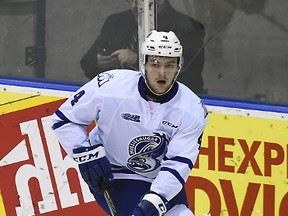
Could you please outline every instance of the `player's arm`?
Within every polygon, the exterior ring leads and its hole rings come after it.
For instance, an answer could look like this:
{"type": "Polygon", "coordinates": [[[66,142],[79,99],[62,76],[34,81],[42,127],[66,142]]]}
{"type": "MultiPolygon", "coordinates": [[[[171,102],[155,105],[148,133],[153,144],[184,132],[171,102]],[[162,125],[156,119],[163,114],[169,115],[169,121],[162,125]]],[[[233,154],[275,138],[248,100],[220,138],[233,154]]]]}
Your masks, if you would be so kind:
{"type": "Polygon", "coordinates": [[[202,140],[202,136],[207,123],[207,111],[204,105],[200,101],[193,109],[192,115],[188,115],[184,116],[182,124],[177,132],[170,141],[166,154],[162,162],[160,171],[151,186],[151,190],[164,195],[167,200],[170,200],[176,196],[183,188],[199,155],[200,147],[202,140]]]}
{"type": "Polygon", "coordinates": [[[69,156],[75,160],[78,163],[80,172],[85,182],[94,190],[98,192],[103,192],[102,182],[105,182],[108,188],[112,186],[113,178],[111,171],[111,165],[106,156],[104,148],[100,139],[91,141],[87,136],[86,133],[87,126],[97,118],[98,113],[101,108],[101,97],[97,96],[99,93],[97,90],[95,80],[93,80],[82,87],[71,97],[67,99],[51,117],[53,125],[52,127],[60,143],[69,156]]]}
{"type": "Polygon", "coordinates": [[[80,88],[63,103],[50,118],[52,122],[52,127],[60,143],[69,156],[72,157],[73,153],[73,149],[77,147],[86,147],[90,146],[89,140],[87,138],[87,127],[99,117],[99,113],[102,108],[103,100],[101,92],[101,87],[99,87],[99,82],[104,81],[105,77],[99,81],[101,79],[97,77],[80,88]]]}

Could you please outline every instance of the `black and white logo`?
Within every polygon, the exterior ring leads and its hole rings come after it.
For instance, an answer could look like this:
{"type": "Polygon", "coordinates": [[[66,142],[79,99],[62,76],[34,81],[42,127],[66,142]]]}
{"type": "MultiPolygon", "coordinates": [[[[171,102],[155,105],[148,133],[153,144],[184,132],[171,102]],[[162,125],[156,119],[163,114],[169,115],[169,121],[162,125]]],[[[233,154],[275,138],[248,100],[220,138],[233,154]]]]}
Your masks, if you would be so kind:
{"type": "Polygon", "coordinates": [[[153,171],[159,168],[161,161],[165,154],[167,149],[168,141],[167,137],[163,132],[162,134],[158,133],[154,133],[153,135],[140,136],[133,139],[129,144],[129,153],[130,157],[127,161],[127,167],[131,170],[135,172],[141,173],[145,173],[153,171]]]}

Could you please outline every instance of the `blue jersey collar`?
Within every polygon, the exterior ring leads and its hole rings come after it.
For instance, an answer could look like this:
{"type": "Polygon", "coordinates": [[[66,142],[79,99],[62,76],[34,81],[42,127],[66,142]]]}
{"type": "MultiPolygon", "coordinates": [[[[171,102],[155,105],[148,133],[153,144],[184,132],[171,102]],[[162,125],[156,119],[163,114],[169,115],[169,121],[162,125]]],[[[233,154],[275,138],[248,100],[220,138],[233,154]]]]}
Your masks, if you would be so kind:
{"type": "MultiPolygon", "coordinates": [[[[169,101],[175,96],[178,91],[179,87],[179,84],[176,82],[174,82],[173,86],[169,91],[168,93],[167,91],[166,97],[161,101],[161,105],[163,103],[165,103],[169,101]]],[[[139,78],[138,85],[138,90],[142,98],[146,100],[147,101],[148,101],[147,94],[146,96],[145,89],[145,85],[146,85],[143,77],[142,76],[139,78]]]]}

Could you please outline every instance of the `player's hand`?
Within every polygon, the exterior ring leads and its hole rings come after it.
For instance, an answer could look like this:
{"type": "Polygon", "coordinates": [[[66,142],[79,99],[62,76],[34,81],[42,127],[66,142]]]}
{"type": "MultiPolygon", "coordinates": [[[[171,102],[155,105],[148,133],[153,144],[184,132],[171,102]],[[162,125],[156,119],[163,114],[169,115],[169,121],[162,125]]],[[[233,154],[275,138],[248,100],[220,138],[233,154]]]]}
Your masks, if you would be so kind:
{"type": "Polygon", "coordinates": [[[131,216],[163,216],[168,210],[169,205],[167,200],[162,196],[154,192],[148,192],[148,193],[144,195],[144,196],[140,202],[134,210],[131,216]]]}
{"type": "Polygon", "coordinates": [[[122,49],[118,50],[112,53],[111,56],[113,56],[117,57],[118,60],[121,65],[127,64],[128,65],[135,65],[137,61],[138,54],[137,54],[131,50],[129,49],[122,49]]]}
{"type": "Polygon", "coordinates": [[[94,146],[88,147],[83,147],[77,148],[73,150],[73,158],[78,164],[80,172],[84,181],[88,184],[90,188],[99,193],[103,193],[105,189],[109,189],[113,186],[114,180],[111,170],[111,165],[106,156],[104,148],[102,144],[99,144],[94,146]]]}

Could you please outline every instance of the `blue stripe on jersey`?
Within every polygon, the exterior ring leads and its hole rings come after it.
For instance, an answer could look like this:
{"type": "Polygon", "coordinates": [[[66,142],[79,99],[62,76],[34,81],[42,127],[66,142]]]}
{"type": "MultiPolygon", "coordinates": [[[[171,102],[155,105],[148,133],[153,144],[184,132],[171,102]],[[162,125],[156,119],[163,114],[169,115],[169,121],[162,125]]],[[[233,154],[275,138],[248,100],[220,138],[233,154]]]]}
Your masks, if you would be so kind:
{"type": "Polygon", "coordinates": [[[178,156],[175,157],[170,159],[171,160],[180,162],[185,163],[189,166],[190,170],[191,169],[193,168],[193,164],[191,160],[190,159],[178,156]]]}
{"type": "Polygon", "coordinates": [[[170,158],[170,159],[165,156],[163,159],[164,160],[168,160],[177,161],[182,163],[186,163],[189,167],[191,170],[193,167],[193,163],[190,159],[178,156],[174,157],[175,158],[170,158]]]}
{"type": "Polygon", "coordinates": [[[134,174],[136,173],[132,171],[123,166],[119,166],[111,164],[112,166],[112,173],[117,173],[130,174],[134,174]]]}
{"type": "Polygon", "coordinates": [[[60,121],[59,121],[53,124],[52,129],[54,130],[61,127],[62,126],[66,124],[72,122],[59,110],[58,110],[54,113],[62,120],[60,121]]]}
{"type": "Polygon", "coordinates": [[[185,181],[184,180],[176,170],[166,167],[163,167],[159,170],[162,171],[167,171],[171,173],[171,174],[175,176],[182,185],[183,187],[185,183],[185,181]]]}
{"type": "Polygon", "coordinates": [[[134,174],[136,173],[132,171],[127,169],[116,170],[112,169],[112,173],[116,173],[129,174],[134,174]]]}

